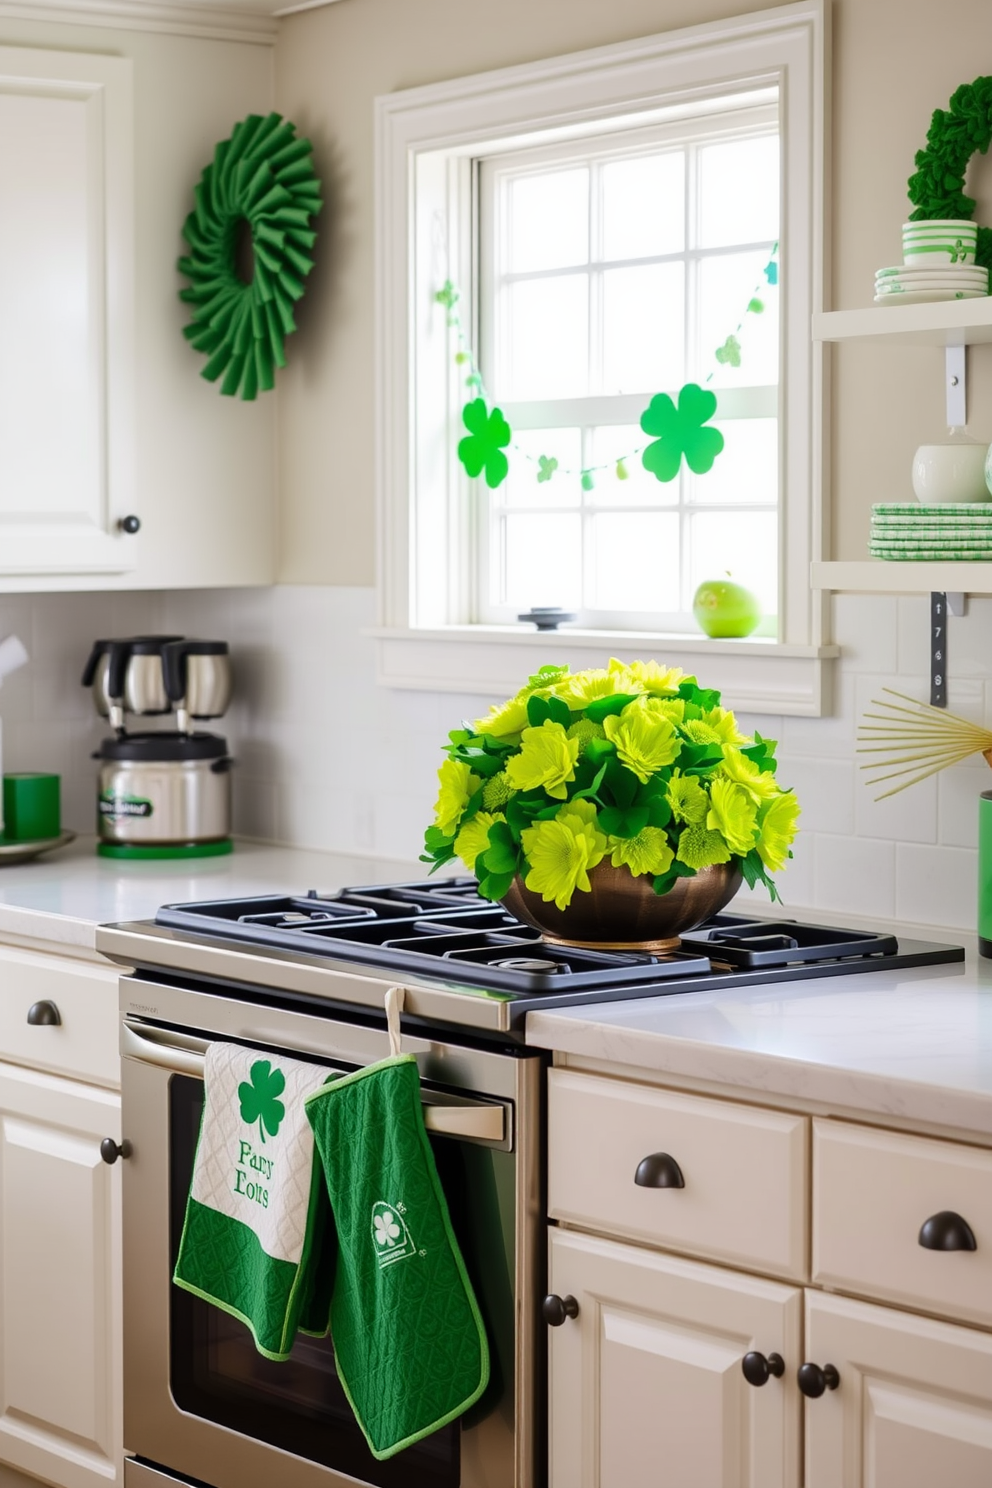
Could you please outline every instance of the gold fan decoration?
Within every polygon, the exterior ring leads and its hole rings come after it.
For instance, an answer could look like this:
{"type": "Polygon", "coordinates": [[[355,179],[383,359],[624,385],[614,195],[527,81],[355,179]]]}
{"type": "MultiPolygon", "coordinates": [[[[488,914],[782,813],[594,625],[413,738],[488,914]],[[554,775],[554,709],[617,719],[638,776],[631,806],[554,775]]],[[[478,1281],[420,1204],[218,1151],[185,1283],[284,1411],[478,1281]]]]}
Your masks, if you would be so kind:
{"type": "Polygon", "coordinates": [[[900,781],[875,798],[881,801],[976,753],[982,753],[992,767],[992,732],[966,719],[920,702],[892,689],[884,688],[883,692],[900,702],[872,699],[873,706],[885,711],[877,713],[866,712],[858,735],[859,753],[882,756],[862,765],[863,770],[877,772],[867,778],[867,784],[876,785],[895,780],[900,781]]]}

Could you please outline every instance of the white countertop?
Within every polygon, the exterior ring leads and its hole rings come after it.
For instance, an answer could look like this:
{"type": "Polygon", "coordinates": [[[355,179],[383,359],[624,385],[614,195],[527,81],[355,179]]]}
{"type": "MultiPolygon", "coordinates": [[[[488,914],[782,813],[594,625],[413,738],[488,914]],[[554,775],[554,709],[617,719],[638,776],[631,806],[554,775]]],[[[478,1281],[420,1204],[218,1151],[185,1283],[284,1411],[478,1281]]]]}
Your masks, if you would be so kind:
{"type": "MultiPolygon", "coordinates": [[[[728,1085],[763,1097],[792,1099],[992,1137],[992,963],[969,953],[966,963],[857,974],[768,986],[672,995],[531,1014],[527,1023],[527,1043],[561,1052],[694,1081],[728,1085]]],[[[959,944],[966,938],[948,933],[929,937],[959,944]]]]}
{"type": "Polygon", "coordinates": [[[55,946],[94,949],[97,924],[152,918],[163,903],[211,899],[276,892],[336,889],[348,885],[424,877],[423,867],[356,856],[238,841],[231,856],[169,861],[122,861],[97,857],[94,838],[89,837],[25,864],[0,866],[0,933],[50,942],[55,946]]]}

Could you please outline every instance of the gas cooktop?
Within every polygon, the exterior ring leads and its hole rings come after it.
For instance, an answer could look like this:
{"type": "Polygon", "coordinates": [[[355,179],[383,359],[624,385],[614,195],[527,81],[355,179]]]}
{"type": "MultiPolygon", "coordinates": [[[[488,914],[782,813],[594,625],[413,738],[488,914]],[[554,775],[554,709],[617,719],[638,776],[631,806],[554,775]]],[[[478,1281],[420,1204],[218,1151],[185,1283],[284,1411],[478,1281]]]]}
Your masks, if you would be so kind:
{"type": "Polygon", "coordinates": [[[963,949],[862,931],[722,912],[684,937],[677,952],[659,956],[637,951],[600,951],[554,945],[479,894],[473,877],[354,887],[328,893],[272,894],[249,898],[164,905],[154,921],[100,928],[96,946],[111,958],[165,978],[180,975],[211,987],[248,986],[277,1002],[318,1001],[365,1016],[380,1014],[386,987],[399,980],[406,990],[406,1013],[422,1024],[439,1022],[521,1038],[527,1012],[533,1009],[963,961],[963,949]]]}

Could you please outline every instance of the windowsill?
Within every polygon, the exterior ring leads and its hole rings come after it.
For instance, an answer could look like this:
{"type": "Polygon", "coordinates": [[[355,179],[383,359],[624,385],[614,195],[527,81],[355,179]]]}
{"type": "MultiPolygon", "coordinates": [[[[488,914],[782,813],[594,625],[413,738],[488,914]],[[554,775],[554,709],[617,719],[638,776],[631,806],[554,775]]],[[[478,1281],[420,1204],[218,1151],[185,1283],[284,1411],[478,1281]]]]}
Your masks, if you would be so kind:
{"type": "Polygon", "coordinates": [[[607,665],[611,656],[653,658],[701,675],[702,683],[719,688],[727,704],[741,713],[818,716],[830,711],[830,661],[839,655],[839,647],[783,644],[769,638],[713,640],[701,635],[590,631],[569,627],[550,633],[516,626],[453,626],[430,629],[376,627],[367,632],[375,639],[377,683],[387,687],[501,698],[514,694],[533,671],[546,662],[569,665],[573,670],[607,665]]]}

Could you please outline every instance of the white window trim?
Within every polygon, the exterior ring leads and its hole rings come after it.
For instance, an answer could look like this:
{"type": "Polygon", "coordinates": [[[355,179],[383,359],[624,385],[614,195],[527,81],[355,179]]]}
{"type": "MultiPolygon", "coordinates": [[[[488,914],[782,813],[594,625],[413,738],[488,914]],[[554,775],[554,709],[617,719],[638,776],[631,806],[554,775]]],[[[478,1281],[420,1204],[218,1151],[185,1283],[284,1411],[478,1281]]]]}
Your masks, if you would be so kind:
{"type": "MultiPolygon", "coordinates": [[[[719,686],[729,705],[754,713],[817,715],[829,710],[830,661],[838,649],[825,643],[825,597],[811,591],[808,572],[823,550],[823,350],[810,339],[811,315],[823,307],[823,256],[829,0],[802,0],[773,10],[389,95],[376,99],[376,455],[378,624],[375,629],[378,681],[386,686],[496,696],[511,694],[540,661],[566,661],[573,666],[603,665],[610,655],[650,655],[701,674],[706,684],[719,686]],[[427,457],[417,446],[413,396],[450,406],[453,393],[447,335],[423,333],[424,318],[433,308],[421,290],[432,254],[433,212],[414,212],[414,175],[423,199],[426,172],[443,151],[477,155],[489,140],[502,151],[509,135],[523,140],[547,129],[587,129],[591,121],[710,91],[719,78],[775,78],[781,102],[785,178],[800,161],[810,183],[806,203],[786,192],[781,239],[790,274],[791,312],[782,316],[787,382],[783,389],[783,512],[781,641],[734,641],[648,633],[561,630],[550,636],[511,626],[413,625],[414,535],[410,517],[427,457]]],[[[460,215],[469,186],[468,172],[439,165],[430,184],[446,218],[460,215]]],[[[468,283],[468,263],[451,262],[452,277],[468,283]]],[[[453,450],[434,458],[454,461],[453,450]]]]}

